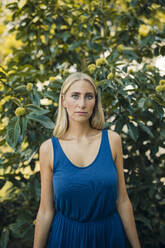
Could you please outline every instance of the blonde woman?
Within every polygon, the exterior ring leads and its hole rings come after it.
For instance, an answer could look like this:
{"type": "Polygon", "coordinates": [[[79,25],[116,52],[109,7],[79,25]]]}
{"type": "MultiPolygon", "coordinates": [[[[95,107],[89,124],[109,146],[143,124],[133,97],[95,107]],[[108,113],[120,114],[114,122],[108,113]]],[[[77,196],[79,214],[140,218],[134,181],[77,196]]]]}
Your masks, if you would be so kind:
{"type": "Polygon", "coordinates": [[[41,198],[35,226],[34,244],[33,248],[126,248],[126,235],[133,248],[140,248],[140,244],[137,233],[132,206],[127,193],[124,177],[123,168],[123,164],[122,143],[120,135],[114,131],[103,128],[104,124],[104,116],[100,96],[94,81],[91,77],[81,72],[77,72],[70,75],[65,81],[62,86],[59,98],[59,104],[58,115],[52,137],[41,144],[40,149],[41,198]]]}

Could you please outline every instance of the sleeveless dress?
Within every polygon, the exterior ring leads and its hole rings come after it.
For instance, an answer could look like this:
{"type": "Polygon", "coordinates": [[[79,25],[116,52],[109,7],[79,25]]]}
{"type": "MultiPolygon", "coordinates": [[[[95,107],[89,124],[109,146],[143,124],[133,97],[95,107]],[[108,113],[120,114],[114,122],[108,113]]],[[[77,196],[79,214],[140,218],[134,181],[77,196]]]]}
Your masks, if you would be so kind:
{"type": "Polygon", "coordinates": [[[124,229],[119,215],[116,208],[117,190],[117,173],[116,166],[113,160],[111,149],[108,137],[108,129],[102,129],[100,146],[96,157],[92,163],[84,168],[73,164],[65,154],[57,137],[53,136],[51,139],[54,151],[53,172],[53,178],[54,200],[56,208],[56,214],[53,219],[48,239],[48,248],[126,248],[126,241],[124,229]]]}

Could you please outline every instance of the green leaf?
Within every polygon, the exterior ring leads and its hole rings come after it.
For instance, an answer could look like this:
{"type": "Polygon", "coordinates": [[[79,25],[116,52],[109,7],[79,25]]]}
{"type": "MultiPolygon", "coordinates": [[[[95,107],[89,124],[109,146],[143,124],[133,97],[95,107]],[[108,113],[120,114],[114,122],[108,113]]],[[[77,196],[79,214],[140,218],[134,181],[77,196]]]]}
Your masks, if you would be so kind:
{"type": "MultiPolygon", "coordinates": [[[[57,95],[54,94],[54,92],[45,92],[44,95],[44,97],[47,97],[53,100],[54,101],[58,101],[58,99],[57,95]]],[[[59,88],[62,86],[57,87],[59,88]]]]}
{"type": "Polygon", "coordinates": [[[138,106],[142,109],[144,109],[145,102],[145,98],[141,98],[138,103],[138,106]]]}
{"type": "Polygon", "coordinates": [[[48,44],[49,39],[49,35],[48,32],[44,32],[46,33],[44,34],[46,43],[48,44]]]}
{"type": "Polygon", "coordinates": [[[7,132],[6,139],[8,143],[11,147],[15,148],[15,147],[17,144],[19,136],[21,131],[19,122],[19,118],[16,116],[14,117],[13,117],[9,123],[7,130],[7,132]]]}
{"type": "Polygon", "coordinates": [[[152,96],[152,99],[160,105],[163,106],[165,106],[165,99],[161,98],[161,95],[160,97],[157,93],[157,96],[156,94],[152,96]]]}
{"type": "Polygon", "coordinates": [[[20,107],[22,105],[20,100],[18,98],[14,97],[12,97],[12,101],[17,105],[20,107]]]}
{"type": "Polygon", "coordinates": [[[135,141],[137,141],[139,135],[138,130],[139,129],[132,124],[134,123],[129,122],[131,123],[127,123],[128,131],[129,136],[135,141]]]}
{"type": "Polygon", "coordinates": [[[6,9],[7,8],[13,11],[18,9],[18,3],[16,2],[12,2],[14,3],[10,3],[6,5],[6,9]]]}
{"type": "Polygon", "coordinates": [[[42,115],[50,112],[50,110],[42,108],[40,106],[32,104],[29,104],[25,105],[26,109],[30,110],[32,111],[28,114],[42,115]]]}
{"type": "Polygon", "coordinates": [[[33,104],[29,104],[25,105],[26,108],[32,110],[32,111],[39,110],[45,110],[43,108],[37,105],[33,104]]]}
{"type": "Polygon", "coordinates": [[[3,188],[4,184],[5,186],[6,180],[5,179],[0,179],[0,189],[3,188]]]}
{"type": "Polygon", "coordinates": [[[5,228],[4,227],[2,233],[1,231],[0,245],[1,248],[7,248],[8,240],[9,242],[9,230],[5,228]]]}
{"type": "Polygon", "coordinates": [[[18,91],[22,91],[25,92],[26,91],[26,87],[24,85],[20,85],[20,86],[14,88],[14,90],[18,91]]]}
{"type": "Polygon", "coordinates": [[[159,56],[159,46],[157,46],[154,50],[154,54],[155,56],[159,56]]]}
{"type": "Polygon", "coordinates": [[[27,118],[26,117],[22,117],[22,127],[21,127],[23,138],[25,136],[25,132],[27,128],[27,118]]]}
{"type": "Polygon", "coordinates": [[[65,31],[62,36],[63,41],[66,42],[71,35],[70,32],[66,31],[65,31]]]}
{"type": "Polygon", "coordinates": [[[26,115],[27,118],[35,121],[40,123],[45,127],[49,129],[54,129],[54,123],[50,120],[51,119],[46,116],[42,115],[43,116],[39,115],[34,115],[33,113],[31,114],[26,115]]]}
{"type": "Polygon", "coordinates": [[[164,56],[165,56],[165,46],[162,46],[160,50],[161,55],[164,56]]]}
{"type": "Polygon", "coordinates": [[[2,72],[0,72],[0,78],[6,78],[6,75],[2,72]]]}
{"type": "Polygon", "coordinates": [[[138,221],[143,222],[152,232],[152,227],[151,223],[149,219],[141,215],[137,215],[139,216],[135,216],[135,220],[138,221]]]}
{"type": "Polygon", "coordinates": [[[39,106],[40,106],[40,96],[36,89],[34,89],[33,92],[34,92],[34,96],[33,103],[39,106]]]}
{"type": "Polygon", "coordinates": [[[82,41],[76,41],[74,42],[70,45],[68,49],[70,50],[68,51],[71,51],[78,47],[82,44],[82,41]]]}
{"type": "Polygon", "coordinates": [[[115,129],[116,132],[121,133],[121,131],[125,123],[125,122],[122,116],[118,118],[116,122],[115,129]]]}
{"type": "Polygon", "coordinates": [[[31,107],[27,107],[27,109],[33,110],[29,113],[37,115],[41,115],[51,112],[49,110],[41,108],[35,109],[37,108],[31,107]]]}
{"type": "Polygon", "coordinates": [[[49,110],[44,109],[42,110],[38,110],[30,112],[35,115],[41,115],[46,114],[50,112],[49,110]]]}
{"type": "Polygon", "coordinates": [[[138,124],[142,130],[144,130],[152,139],[154,137],[150,129],[141,122],[138,122],[138,124]]]}
{"type": "Polygon", "coordinates": [[[16,145],[18,141],[21,131],[20,126],[20,122],[19,117],[15,124],[14,129],[14,144],[16,145]]]}
{"type": "Polygon", "coordinates": [[[124,50],[123,52],[127,59],[134,60],[134,59],[137,60],[138,58],[137,54],[129,50],[124,50]]]}

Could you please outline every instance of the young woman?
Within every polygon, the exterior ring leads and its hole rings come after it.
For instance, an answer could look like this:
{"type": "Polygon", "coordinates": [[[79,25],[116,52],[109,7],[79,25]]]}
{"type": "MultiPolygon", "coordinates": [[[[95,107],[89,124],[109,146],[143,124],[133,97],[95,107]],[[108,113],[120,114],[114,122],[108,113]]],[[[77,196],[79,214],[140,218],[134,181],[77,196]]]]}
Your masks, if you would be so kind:
{"type": "Polygon", "coordinates": [[[133,248],[141,248],[137,233],[134,217],[132,205],[127,194],[123,170],[123,164],[122,141],[120,136],[117,132],[103,128],[104,124],[104,116],[99,93],[95,84],[92,78],[85,73],[77,72],[70,75],[65,81],[62,86],[59,99],[59,106],[57,119],[52,138],[47,140],[41,144],[40,149],[41,198],[35,226],[34,243],[33,248],[43,248],[47,246],[49,248],[126,248],[125,237],[127,237],[130,243],[133,248]]]}

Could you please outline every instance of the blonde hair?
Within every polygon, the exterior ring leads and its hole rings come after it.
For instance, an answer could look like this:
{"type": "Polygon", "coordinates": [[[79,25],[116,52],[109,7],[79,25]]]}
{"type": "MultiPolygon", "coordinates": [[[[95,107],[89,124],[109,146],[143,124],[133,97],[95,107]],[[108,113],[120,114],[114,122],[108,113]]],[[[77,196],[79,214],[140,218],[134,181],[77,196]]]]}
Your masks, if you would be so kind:
{"type": "Polygon", "coordinates": [[[62,95],[65,95],[70,86],[77,81],[81,80],[85,80],[89,82],[90,82],[94,89],[96,99],[94,109],[92,114],[90,118],[89,117],[89,122],[92,128],[101,129],[103,128],[105,120],[104,119],[104,115],[101,101],[101,97],[97,89],[97,87],[93,79],[88,75],[84,73],[80,72],[76,72],[71,74],[70,74],[63,83],[60,93],[58,107],[58,112],[54,130],[53,131],[53,135],[57,137],[58,138],[62,136],[67,130],[69,126],[69,121],[67,111],[63,106],[62,103],[62,95]]]}

